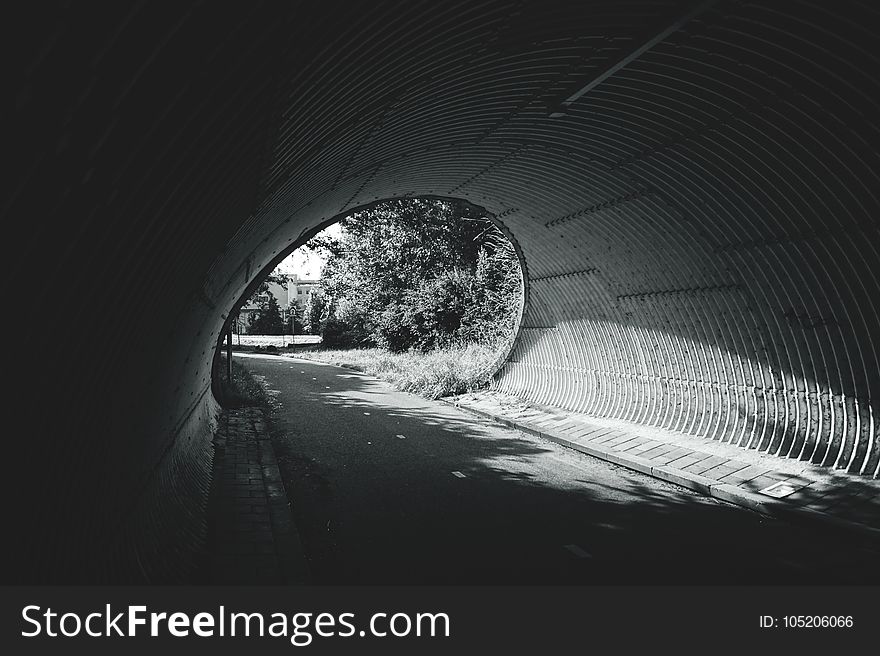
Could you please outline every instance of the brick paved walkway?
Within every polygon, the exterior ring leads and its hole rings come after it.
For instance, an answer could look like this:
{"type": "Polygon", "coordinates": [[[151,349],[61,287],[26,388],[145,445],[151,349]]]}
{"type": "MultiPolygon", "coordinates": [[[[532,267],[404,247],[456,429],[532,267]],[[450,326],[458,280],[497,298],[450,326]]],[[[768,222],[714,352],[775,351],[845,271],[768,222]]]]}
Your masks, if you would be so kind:
{"type": "Polygon", "coordinates": [[[446,399],[449,403],[512,427],[543,437],[580,451],[766,514],[823,521],[880,539],[880,481],[868,477],[852,475],[792,459],[786,459],[711,440],[616,420],[603,419],[571,413],[558,409],[528,404],[517,398],[493,390],[446,399]]]}
{"type": "Polygon", "coordinates": [[[258,408],[240,408],[224,411],[214,438],[215,453],[214,478],[209,511],[209,541],[210,565],[209,582],[219,584],[287,584],[304,583],[307,579],[306,564],[298,534],[292,521],[288,498],[284,488],[262,410],[258,408]]]}

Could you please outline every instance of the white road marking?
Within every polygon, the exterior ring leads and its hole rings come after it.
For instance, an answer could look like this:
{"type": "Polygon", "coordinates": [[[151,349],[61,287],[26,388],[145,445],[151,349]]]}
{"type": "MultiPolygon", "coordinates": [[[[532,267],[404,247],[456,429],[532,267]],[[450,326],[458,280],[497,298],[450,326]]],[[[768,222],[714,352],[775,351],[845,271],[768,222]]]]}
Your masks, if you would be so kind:
{"type": "Polygon", "coordinates": [[[363,414],[368,416],[371,414],[368,412],[363,412],[363,414]]]}
{"type": "Polygon", "coordinates": [[[397,434],[396,437],[400,439],[406,439],[406,436],[401,434],[397,434]]]}
{"type": "Polygon", "coordinates": [[[462,472],[458,471],[453,471],[452,474],[457,477],[461,478],[465,478],[466,476],[462,472]]]}
{"type": "Polygon", "coordinates": [[[564,548],[576,556],[580,558],[592,558],[592,555],[584,550],[576,544],[569,544],[563,545],[563,549],[564,548]]]}

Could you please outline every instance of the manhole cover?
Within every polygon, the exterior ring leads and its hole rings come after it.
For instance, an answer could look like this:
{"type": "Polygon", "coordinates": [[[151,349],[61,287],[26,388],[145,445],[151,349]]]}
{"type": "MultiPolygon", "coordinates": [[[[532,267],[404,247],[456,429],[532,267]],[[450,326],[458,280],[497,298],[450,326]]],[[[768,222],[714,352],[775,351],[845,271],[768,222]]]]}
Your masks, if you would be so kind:
{"type": "Polygon", "coordinates": [[[777,482],[761,490],[760,493],[777,498],[785,497],[795,492],[796,488],[784,482],[777,482]]]}

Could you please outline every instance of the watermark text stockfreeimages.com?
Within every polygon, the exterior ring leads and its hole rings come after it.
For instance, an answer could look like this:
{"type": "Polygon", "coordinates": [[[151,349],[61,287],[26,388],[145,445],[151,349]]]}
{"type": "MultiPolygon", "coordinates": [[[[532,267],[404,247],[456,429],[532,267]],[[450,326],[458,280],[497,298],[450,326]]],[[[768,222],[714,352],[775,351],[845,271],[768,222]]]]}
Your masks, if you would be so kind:
{"type": "Polygon", "coordinates": [[[23,606],[21,636],[29,638],[115,637],[120,638],[144,636],[185,638],[192,636],[203,638],[230,637],[256,637],[287,638],[293,646],[308,646],[316,638],[379,637],[450,637],[450,617],[442,612],[395,613],[375,612],[360,628],[354,613],[274,612],[233,612],[222,606],[212,612],[155,612],[142,605],[129,605],[120,610],[106,604],[104,608],[87,614],[60,611],[35,605],[23,606]]]}

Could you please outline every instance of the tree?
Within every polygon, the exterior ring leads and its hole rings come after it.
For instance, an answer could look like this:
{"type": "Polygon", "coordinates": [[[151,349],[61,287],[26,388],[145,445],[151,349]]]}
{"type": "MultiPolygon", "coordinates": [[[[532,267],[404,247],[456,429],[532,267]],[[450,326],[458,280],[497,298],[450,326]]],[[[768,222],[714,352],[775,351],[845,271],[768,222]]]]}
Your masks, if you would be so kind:
{"type": "Polygon", "coordinates": [[[319,289],[313,289],[307,296],[306,304],[303,321],[305,332],[312,335],[319,335],[322,331],[322,325],[326,317],[325,313],[326,309],[325,296],[319,289]]]}
{"type": "Polygon", "coordinates": [[[521,273],[514,248],[493,222],[472,213],[470,205],[449,201],[418,199],[403,199],[383,203],[345,218],[341,223],[343,232],[338,240],[325,240],[317,246],[328,254],[322,280],[327,306],[323,326],[324,342],[339,345],[377,345],[393,351],[416,349],[425,351],[459,341],[493,342],[512,331],[521,294],[521,273]]]}
{"type": "Polygon", "coordinates": [[[259,296],[258,307],[252,314],[249,323],[249,331],[252,334],[271,335],[280,335],[284,333],[284,322],[282,318],[279,305],[274,295],[270,293],[259,296]]]}

